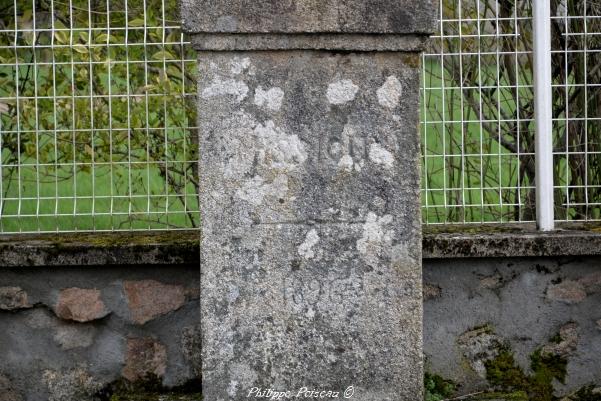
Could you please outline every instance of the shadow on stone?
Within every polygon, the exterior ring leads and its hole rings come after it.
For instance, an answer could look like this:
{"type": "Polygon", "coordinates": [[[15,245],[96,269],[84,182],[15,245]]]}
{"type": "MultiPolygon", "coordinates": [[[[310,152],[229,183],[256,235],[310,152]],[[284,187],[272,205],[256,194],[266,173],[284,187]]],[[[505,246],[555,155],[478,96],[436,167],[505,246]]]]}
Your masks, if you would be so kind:
{"type": "Polygon", "coordinates": [[[120,379],[109,384],[99,391],[96,395],[95,400],[98,401],[198,401],[202,400],[201,389],[201,378],[196,378],[188,381],[182,385],[174,387],[167,387],[163,386],[160,379],[156,376],[151,374],[144,377],[144,379],[134,382],[129,381],[124,379],[120,379]]]}

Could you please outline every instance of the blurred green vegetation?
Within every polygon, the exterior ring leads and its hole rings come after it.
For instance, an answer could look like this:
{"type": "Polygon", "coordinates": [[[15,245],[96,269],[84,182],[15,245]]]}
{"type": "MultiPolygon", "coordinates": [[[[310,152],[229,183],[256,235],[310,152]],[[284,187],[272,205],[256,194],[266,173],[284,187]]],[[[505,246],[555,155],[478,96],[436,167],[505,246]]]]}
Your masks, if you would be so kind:
{"type": "Polygon", "coordinates": [[[2,232],[107,229],[189,228],[198,227],[198,213],[195,124],[196,114],[193,99],[195,88],[195,55],[179,28],[177,0],[116,1],[76,0],[6,0],[0,7],[0,143],[2,161],[0,186],[2,232]]]}
{"type": "MultiPolygon", "coordinates": [[[[425,65],[422,119],[423,151],[425,155],[423,185],[424,221],[430,223],[531,221],[535,219],[535,207],[534,118],[531,0],[473,0],[461,2],[442,0],[443,36],[433,39],[425,65]]],[[[583,17],[601,15],[601,3],[596,1],[584,2],[577,0],[551,0],[553,107],[554,126],[551,133],[554,147],[555,217],[559,220],[601,219],[601,88],[598,84],[601,80],[601,19],[583,17]]]]}
{"type": "MultiPolygon", "coordinates": [[[[194,96],[195,88],[195,55],[180,30],[177,0],[5,0],[0,7],[0,232],[109,229],[194,228],[199,224],[198,186],[194,96]]],[[[443,55],[426,57],[422,111],[424,223],[529,221],[535,218],[535,194],[532,45],[531,0],[478,0],[462,1],[442,0],[444,37],[433,40],[428,53],[443,55]]],[[[556,188],[556,219],[601,219],[601,87],[595,83],[601,82],[601,36],[581,34],[601,31],[600,18],[552,19],[554,101],[554,177],[556,188]]],[[[601,3],[572,0],[551,0],[552,15],[601,15],[601,3]]]]}

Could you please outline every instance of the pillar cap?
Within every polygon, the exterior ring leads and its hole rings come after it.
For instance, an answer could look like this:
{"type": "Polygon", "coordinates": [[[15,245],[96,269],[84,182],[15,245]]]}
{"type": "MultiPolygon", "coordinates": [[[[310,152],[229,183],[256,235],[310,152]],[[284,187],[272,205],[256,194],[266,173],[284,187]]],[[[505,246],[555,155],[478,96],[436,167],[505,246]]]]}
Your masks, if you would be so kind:
{"type": "Polygon", "coordinates": [[[182,0],[182,18],[184,22],[184,30],[193,33],[270,34],[403,34],[428,35],[434,31],[436,20],[436,11],[433,0],[182,0]]]}

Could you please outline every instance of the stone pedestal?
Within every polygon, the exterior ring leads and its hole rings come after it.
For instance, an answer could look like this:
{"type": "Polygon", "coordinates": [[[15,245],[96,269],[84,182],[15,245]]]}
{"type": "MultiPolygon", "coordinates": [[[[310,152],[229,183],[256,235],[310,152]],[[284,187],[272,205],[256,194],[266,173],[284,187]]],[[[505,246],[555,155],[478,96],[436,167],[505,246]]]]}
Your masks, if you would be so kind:
{"type": "Polygon", "coordinates": [[[265,398],[269,391],[286,393],[279,399],[332,398],[335,394],[362,401],[416,401],[422,398],[422,321],[419,138],[418,130],[419,50],[435,18],[429,2],[358,0],[207,1],[189,0],[183,5],[183,15],[199,53],[200,192],[202,216],[201,265],[201,313],[204,398],[211,401],[265,398]]]}

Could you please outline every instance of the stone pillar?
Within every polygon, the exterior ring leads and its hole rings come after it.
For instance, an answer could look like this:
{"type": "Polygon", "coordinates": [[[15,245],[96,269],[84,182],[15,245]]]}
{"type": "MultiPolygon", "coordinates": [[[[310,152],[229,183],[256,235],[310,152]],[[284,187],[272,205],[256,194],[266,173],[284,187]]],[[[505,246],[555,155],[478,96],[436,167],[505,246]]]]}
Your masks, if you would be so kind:
{"type": "Polygon", "coordinates": [[[360,401],[419,401],[422,396],[422,322],[419,136],[418,130],[419,52],[436,20],[431,1],[393,0],[184,0],[183,14],[186,29],[193,34],[199,62],[198,99],[200,134],[200,192],[202,216],[201,264],[201,314],[204,400],[213,401],[257,399],[269,391],[291,392],[281,399],[302,399],[313,390],[339,392],[360,401]]]}

